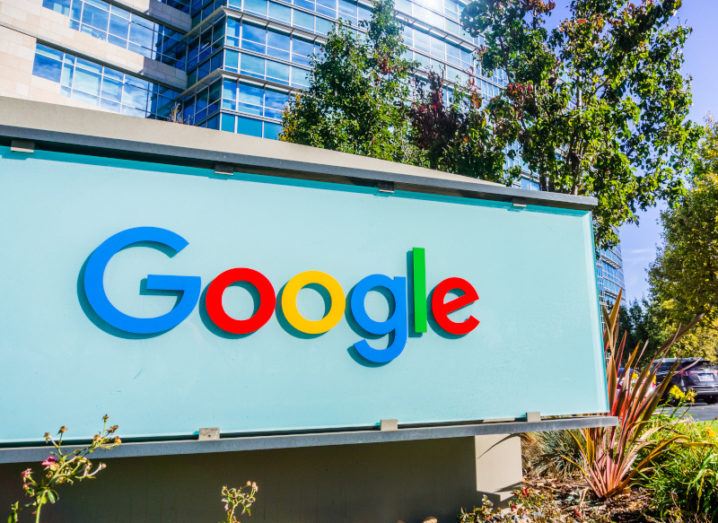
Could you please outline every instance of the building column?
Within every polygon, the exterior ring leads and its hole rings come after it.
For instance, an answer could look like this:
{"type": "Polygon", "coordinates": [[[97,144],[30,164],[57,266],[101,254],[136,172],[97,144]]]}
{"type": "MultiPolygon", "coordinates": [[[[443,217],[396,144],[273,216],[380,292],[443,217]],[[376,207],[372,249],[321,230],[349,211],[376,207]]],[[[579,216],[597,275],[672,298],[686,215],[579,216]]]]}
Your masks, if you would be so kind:
{"type": "Polygon", "coordinates": [[[519,434],[497,434],[497,435],[474,436],[476,475],[476,488],[480,497],[486,496],[494,505],[501,504],[511,498],[515,489],[521,486],[523,479],[521,453],[521,442],[519,434]]]}

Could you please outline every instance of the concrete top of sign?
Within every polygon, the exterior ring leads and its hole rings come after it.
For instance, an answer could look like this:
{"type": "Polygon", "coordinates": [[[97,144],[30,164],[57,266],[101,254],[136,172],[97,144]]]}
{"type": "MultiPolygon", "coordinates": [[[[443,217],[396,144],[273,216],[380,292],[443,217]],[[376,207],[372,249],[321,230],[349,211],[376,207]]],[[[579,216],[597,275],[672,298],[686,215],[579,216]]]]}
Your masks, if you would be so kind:
{"type": "Polygon", "coordinates": [[[133,117],[106,112],[0,96],[0,143],[8,144],[13,140],[33,141],[38,147],[89,154],[117,156],[215,168],[217,172],[230,174],[233,170],[347,183],[386,184],[400,189],[467,196],[498,200],[591,210],[597,204],[595,198],[509,188],[499,184],[435,170],[334,151],[162,121],[133,117]]]}

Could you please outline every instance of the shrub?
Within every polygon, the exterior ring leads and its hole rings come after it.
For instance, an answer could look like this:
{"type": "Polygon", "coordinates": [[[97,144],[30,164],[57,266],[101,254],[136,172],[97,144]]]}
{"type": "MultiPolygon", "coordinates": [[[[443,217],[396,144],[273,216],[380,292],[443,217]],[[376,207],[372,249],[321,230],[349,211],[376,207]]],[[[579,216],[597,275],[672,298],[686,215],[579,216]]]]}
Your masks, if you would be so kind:
{"type": "Polygon", "coordinates": [[[69,453],[65,453],[62,448],[64,435],[67,431],[65,425],[59,429],[56,438],[46,432],[45,441],[52,445],[53,449],[41,464],[42,470],[38,471],[28,468],[21,473],[23,491],[28,499],[23,503],[18,501],[11,505],[8,523],[18,523],[20,515],[24,510],[31,509],[34,514],[36,523],[40,521],[42,510],[46,504],[55,504],[59,498],[58,487],[71,485],[87,480],[95,479],[98,473],[106,467],[105,463],[94,464],[87,456],[98,450],[109,450],[121,444],[121,439],[116,435],[118,425],[107,427],[108,417],[106,414],[103,418],[103,430],[94,436],[90,444],[86,447],[75,450],[69,453]]]}
{"type": "Polygon", "coordinates": [[[534,433],[528,435],[522,441],[526,468],[539,475],[550,474],[560,479],[567,479],[576,474],[579,470],[576,464],[581,458],[579,445],[577,443],[578,432],[574,430],[563,430],[534,433]]]}
{"type": "Polygon", "coordinates": [[[224,505],[225,514],[226,518],[223,523],[241,523],[236,514],[238,510],[240,516],[245,515],[251,516],[251,509],[256,501],[256,495],[258,491],[258,487],[256,482],[248,481],[245,486],[238,488],[231,488],[223,486],[221,492],[224,505]]]}
{"type": "MultiPolygon", "coordinates": [[[[718,521],[718,421],[713,424],[705,423],[683,423],[674,428],[689,442],[685,445],[677,446],[657,460],[652,471],[641,476],[642,483],[652,491],[653,506],[662,520],[679,521],[691,521],[695,520],[718,521]]],[[[665,437],[664,433],[656,433],[657,438],[665,437]]]]}

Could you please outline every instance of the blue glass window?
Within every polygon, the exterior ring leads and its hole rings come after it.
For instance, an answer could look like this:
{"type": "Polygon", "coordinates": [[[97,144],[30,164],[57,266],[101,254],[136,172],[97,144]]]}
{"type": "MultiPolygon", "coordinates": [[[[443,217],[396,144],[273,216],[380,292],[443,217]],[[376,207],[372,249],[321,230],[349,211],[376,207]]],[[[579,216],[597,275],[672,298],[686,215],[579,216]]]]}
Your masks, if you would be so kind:
{"type": "Polygon", "coordinates": [[[282,129],[281,125],[279,124],[268,122],[264,122],[264,137],[271,139],[278,139],[282,129]]]}
{"type": "Polygon", "coordinates": [[[244,10],[262,15],[266,15],[267,5],[267,0],[244,0],[244,10]]]}
{"type": "Polygon", "coordinates": [[[237,83],[235,80],[224,78],[222,84],[222,108],[225,109],[233,110],[233,111],[237,109],[237,83]]]}
{"type": "Polygon", "coordinates": [[[248,24],[243,24],[242,31],[242,48],[245,49],[261,53],[266,53],[266,37],[267,31],[263,28],[248,24]]]}
{"type": "Polygon", "coordinates": [[[70,0],[43,0],[43,7],[47,8],[62,14],[65,15],[69,14],[70,8],[70,0]]]}
{"type": "Polygon", "coordinates": [[[291,22],[291,15],[292,11],[289,7],[273,2],[269,2],[269,17],[273,19],[281,21],[288,24],[291,22]]]}
{"type": "Polygon", "coordinates": [[[246,54],[242,56],[241,65],[241,73],[246,75],[255,77],[260,78],[264,78],[265,74],[264,65],[265,67],[265,59],[257,57],[250,55],[246,54]]]}
{"type": "Polygon", "coordinates": [[[227,20],[226,36],[226,40],[227,44],[236,47],[240,47],[241,24],[239,20],[229,17],[227,20]]]}
{"type": "Polygon", "coordinates": [[[228,49],[225,52],[225,63],[224,68],[229,71],[234,72],[239,72],[239,52],[228,49]]]}
{"type": "Polygon", "coordinates": [[[231,132],[235,132],[236,122],[237,117],[233,115],[225,113],[221,113],[221,130],[231,132]]]}
{"type": "Polygon", "coordinates": [[[304,12],[298,11],[294,11],[294,24],[295,26],[307,29],[313,32],[314,26],[314,16],[310,14],[304,12]]]}
{"type": "Polygon", "coordinates": [[[264,90],[263,88],[243,83],[240,83],[239,90],[239,111],[260,116],[262,115],[262,110],[264,90]]]}
{"type": "Polygon", "coordinates": [[[265,97],[265,109],[264,116],[269,118],[280,119],[282,118],[282,113],[288,101],[288,94],[270,90],[266,90],[265,97]]]}
{"type": "Polygon", "coordinates": [[[43,0],[43,6],[69,17],[69,26],[73,29],[87,33],[94,37],[143,55],[149,58],[160,60],[173,65],[177,62],[178,48],[182,40],[182,35],[162,25],[102,0],[43,0]]]}
{"type": "Polygon", "coordinates": [[[33,66],[33,75],[56,82],[60,81],[62,66],[63,53],[54,49],[42,45],[38,45],[33,66]]]}
{"type": "Polygon", "coordinates": [[[316,0],[316,11],[327,16],[336,17],[337,11],[337,0],[316,0]]]}
{"type": "Polygon", "coordinates": [[[273,81],[284,84],[289,85],[290,66],[269,60],[266,63],[266,78],[273,81]]]}
{"type": "Polygon", "coordinates": [[[267,54],[271,56],[283,59],[289,61],[290,57],[291,38],[285,34],[270,30],[267,35],[267,54]]]}
{"type": "Polygon", "coordinates": [[[37,44],[32,74],[55,82],[62,93],[68,97],[111,110],[135,115],[167,118],[175,99],[179,93],[173,90],[75,56],[41,44],[37,44]]]}
{"type": "Polygon", "coordinates": [[[293,39],[292,54],[292,62],[309,66],[311,64],[311,60],[314,50],[314,46],[312,43],[296,38],[293,39]]]}
{"type": "Polygon", "coordinates": [[[238,133],[250,135],[260,137],[262,136],[262,121],[250,118],[240,117],[238,119],[237,131],[238,133]]]}

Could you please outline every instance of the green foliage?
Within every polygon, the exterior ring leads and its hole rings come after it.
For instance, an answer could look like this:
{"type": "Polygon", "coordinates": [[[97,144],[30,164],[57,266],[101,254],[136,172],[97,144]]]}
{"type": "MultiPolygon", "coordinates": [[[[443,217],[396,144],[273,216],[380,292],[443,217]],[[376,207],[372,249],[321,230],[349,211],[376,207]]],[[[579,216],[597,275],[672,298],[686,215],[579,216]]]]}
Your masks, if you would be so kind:
{"type": "Polygon", "coordinates": [[[647,346],[644,355],[644,359],[650,359],[655,353],[661,345],[661,340],[665,339],[670,335],[667,333],[663,333],[661,327],[657,322],[653,308],[652,303],[645,299],[640,301],[634,300],[628,307],[621,307],[619,315],[619,329],[627,335],[626,346],[633,347],[646,342],[647,346]]]}
{"type": "Polygon", "coordinates": [[[409,114],[410,82],[413,64],[401,57],[406,49],[402,42],[401,25],[393,13],[393,0],[379,0],[375,6],[371,20],[362,24],[368,33],[362,34],[340,22],[329,35],[321,57],[315,59],[309,89],[295,98],[284,113],[281,140],[389,160],[412,163],[418,162],[417,150],[409,144],[409,114]]]}
{"type": "Polygon", "coordinates": [[[672,18],[681,4],[681,0],[645,0],[635,3],[624,0],[573,0],[570,5],[570,17],[559,24],[549,23],[547,18],[556,5],[553,1],[533,0],[477,0],[467,6],[462,15],[464,26],[474,35],[483,35],[486,42],[480,57],[484,73],[505,70],[509,80],[507,88],[487,103],[484,117],[492,137],[499,142],[517,143],[521,157],[531,170],[540,176],[541,189],[577,195],[595,195],[600,203],[595,214],[597,238],[603,246],[617,241],[615,226],[637,221],[636,210],[654,204],[657,198],[672,199],[682,194],[682,176],[688,172],[700,129],[687,120],[691,99],[689,81],[679,72],[683,61],[682,51],[689,29],[672,18]]]}
{"type": "Polygon", "coordinates": [[[521,172],[520,167],[515,166],[507,170],[504,165],[507,154],[513,158],[516,152],[508,148],[516,138],[505,133],[501,135],[493,133],[489,114],[482,108],[482,99],[474,83],[470,82],[466,88],[455,86],[449,105],[444,102],[445,87],[443,78],[435,73],[429,73],[428,85],[419,84],[417,91],[417,98],[411,107],[412,141],[420,150],[429,167],[464,175],[493,181],[509,185],[519,177],[521,172]]]}
{"type": "Polygon", "coordinates": [[[241,523],[237,516],[237,510],[240,516],[245,515],[251,516],[251,509],[256,501],[256,495],[259,489],[256,482],[248,481],[245,486],[238,488],[231,488],[223,486],[221,492],[226,518],[223,523],[241,523]]]}
{"type": "Polygon", "coordinates": [[[649,272],[649,280],[651,288],[651,309],[659,330],[664,333],[687,321],[696,314],[704,314],[705,318],[692,333],[676,345],[673,356],[697,356],[718,360],[718,125],[709,120],[694,166],[694,174],[690,190],[671,207],[662,214],[664,244],[649,272]]]}
{"type": "Polygon", "coordinates": [[[41,464],[42,470],[38,471],[28,468],[21,473],[22,485],[27,501],[23,502],[19,501],[13,503],[7,523],[18,523],[22,512],[29,509],[33,510],[35,523],[40,521],[42,510],[46,504],[55,504],[59,498],[58,487],[69,486],[88,480],[95,479],[98,473],[107,466],[103,463],[96,465],[87,457],[98,450],[109,450],[121,444],[121,439],[116,435],[118,425],[107,427],[108,416],[103,416],[103,430],[94,436],[89,446],[66,453],[62,449],[64,435],[68,430],[64,426],[59,429],[56,438],[46,432],[45,441],[52,445],[53,449],[48,456],[41,464]]]}
{"type": "MultiPolygon", "coordinates": [[[[713,425],[706,423],[687,423],[676,426],[673,430],[678,432],[687,440],[689,444],[678,446],[658,460],[650,472],[642,476],[641,481],[652,493],[653,506],[662,521],[695,521],[702,517],[704,521],[718,521],[718,433],[718,421],[713,425]]],[[[666,433],[657,433],[656,438],[667,437],[666,433]]]]}

